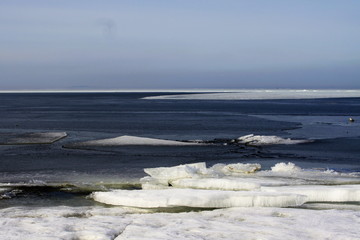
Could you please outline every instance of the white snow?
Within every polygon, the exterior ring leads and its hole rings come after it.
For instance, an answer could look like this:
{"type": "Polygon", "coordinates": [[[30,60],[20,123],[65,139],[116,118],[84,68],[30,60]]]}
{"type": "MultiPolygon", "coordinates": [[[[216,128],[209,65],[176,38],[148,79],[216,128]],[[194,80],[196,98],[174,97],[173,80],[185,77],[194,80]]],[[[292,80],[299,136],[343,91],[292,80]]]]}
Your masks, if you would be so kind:
{"type": "Polygon", "coordinates": [[[257,146],[267,145],[284,144],[294,144],[307,143],[313,141],[311,140],[296,140],[288,138],[283,138],[276,136],[267,136],[250,134],[237,138],[237,142],[248,145],[257,146]]]}
{"type": "Polygon", "coordinates": [[[301,194],[307,196],[306,202],[360,202],[360,185],[337,185],[333,186],[317,185],[307,185],[305,186],[292,186],[270,187],[262,187],[260,191],[279,193],[286,193],[301,194]]]}
{"type": "Polygon", "coordinates": [[[0,210],[0,239],[13,240],[17,239],[20,240],[24,239],[31,240],[58,240],[62,239],[101,240],[108,240],[113,239],[123,231],[128,224],[131,223],[131,219],[122,219],[122,216],[127,212],[123,209],[111,208],[113,209],[80,207],[79,208],[61,207],[39,208],[15,207],[0,210]]]}
{"type": "MultiPolygon", "coordinates": [[[[194,179],[194,181],[178,181],[190,184],[195,188],[199,188],[204,185],[204,189],[218,189],[221,185],[225,186],[232,182],[232,184],[250,183],[263,186],[299,185],[320,184],[360,184],[360,177],[355,174],[340,173],[328,170],[302,169],[292,163],[278,163],[269,170],[258,171],[262,166],[258,164],[236,163],[238,164],[216,164],[207,169],[205,162],[169,167],[164,167],[143,169],[149,176],[140,179],[143,189],[158,189],[167,188],[177,180],[184,179],[194,179]],[[229,169],[236,169],[236,171],[229,171],[229,169]],[[195,180],[199,180],[197,184],[195,180]]],[[[174,186],[179,186],[176,181],[174,186]]]]}
{"type": "Polygon", "coordinates": [[[199,163],[189,164],[176,166],[172,167],[147,168],[144,169],[145,173],[146,173],[152,177],[157,179],[168,180],[174,180],[182,178],[190,178],[196,175],[200,175],[205,174],[207,173],[206,164],[205,162],[201,162],[199,163]]]}
{"type": "MultiPolygon", "coordinates": [[[[291,163],[278,163],[269,170],[260,170],[260,164],[234,164],[239,170],[252,166],[256,171],[247,171],[231,172],[224,171],[225,164],[217,164],[207,168],[204,162],[171,167],[146,169],[150,175],[142,179],[143,186],[167,189],[145,190],[116,190],[105,192],[95,192],[91,195],[94,200],[110,205],[105,206],[71,207],[60,206],[56,207],[16,207],[0,209],[0,239],[13,240],[31,239],[38,240],[57,239],[101,240],[148,239],[157,239],[161,240],[184,239],[230,240],[240,238],[245,240],[258,239],[274,240],[281,239],[317,240],[334,239],[343,239],[352,240],[359,239],[360,219],[360,175],[356,173],[339,173],[332,171],[308,169],[303,169],[291,163]],[[211,211],[207,208],[222,208],[211,211]],[[199,208],[195,212],[193,208],[199,208]]],[[[3,185],[0,191],[10,188],[3,185]]]]}
{"type": "Polygon", "coordinates": [[[253,173],[261,169],[261,165],[256,163],[257,164],[243,163],[238,163],[234,164],[227,164],[229,165],[221,164],[217,164],[212,167],[213,170],[222,172],[223,173],[226,175],[232,175],[242,173],[253,173]]]}
{"type": "Polygon", "coordinates": [[[305,99],[328,98],[339,98],[360,97],[360,90],[295,90],[291,89],[275,90],[235,90],[228,92],[207,93],[195,94],[189,94],[167,95],[147,97],[143,99],[163,99],[186,100],[250,100],[273,99],[305,99]]]}
{"type": "Polygon", "coordinates": [[[192,189],[177,189],[148,190],[116,190],[109,192],[95,192],[91,195],[95,201],[107,204],[131,207],[148,208],[190,207],[203,208],[216,208],[239,207],[278,207],[299,206],[305,202],[305,197],[297,194],[272,194],[259,192],[239,191],[204,190],[192,189]]]}
{"type": "MultiPolygon", "coordinates": [[[[18,240],[27,239],[41,240],[54,239],[108,240],[139,239],[206,239],[211,240],[226,239],[265,239],[269,240],[286,239],[314,240],[337,239],[355,240],[359,238],[358,231],[360,224],[360,207],[353,202],[359,202],[360,190],[359,174],[342,174],[335,172],[300,168],[292,163],[278,163],[270,170],[259,170],[261,166],[255,164],[257,170],[249,173],[239,171],[235,174],[224,171],[225,164],[219,164],[206,168],[205,162],[164,168],[146,169],[152,175],[142,179],[143,185],[148,184],[154,187],[167,187],[162,190],[116,190],[108,192],[96,192],[91,195],[95,200],[108,204],[132,206],[136,208],[118,206],[60,207],[45,207],[41,208],[21,207],[0,209],[0,239],[18,240]],[[207,211],[177,212],[177,207],[222,208],[217,210],[207,211]],[[176,213],[158,212],[167,208],[176,213]],[[300,205],[300,208],[283,208],[283,207],[300,205]],[[347,185],[318,185],[323,184],[349,184],[347,185]],[[201,188],[210,189],[223,189],[221,190],[201,190],[201,188]],[[172,183],[172,188],[163,183],[172,183]],[[304,203],[313,201],[326,203],[304,203]],[[349,182],[358,182],[350,185],[349,182]]],[[[238,170],[251,165],[239,164],[238,170]]],[[[8,187],[2,186],[0,192],[8,187]]]]}
{"type": "Polygon", "coordinates": [[[274,172],[297,172],[301,171],[301,168],[297,166],[293,163],[290,162],[286,164],[287,163],[280,162],[282,163],[277,163],[275,166],[271,167],[271,171],[274,172]]]}
{"type": "Polygon", "coordinates": [[[284,239],[311,240],[340,239],[352,240],[359,239],[360,219],[360,212],[352,210],[319,210],[284,208],[231,208],[208,211],[173,213],[138,213],[136,209],[127,209],[116,207],[60,207],[40,208],[21,207],[0,209],[0,239],[13,240],[69,240],[73,239],[86,240],[111,240],[115,238],[117,240],[134,239],[151,240],[155,239],[162,240],[185,239],[229,240],[238,239],[246,240],[259,239],[273,240],[284,239]]]}
{"type": "Polygon", "coordinates": [[[184,142],[169,140],[165,140],[161,139],[151,138],[132,136],[129,136],[123,135],[125,136],[121,136],[113,138],[104,139],[98,140],[94,140],[82,142],[72,144],[72,145],[77,146],[111,146],[132,145],[152,145],[173,146],[182,146],[195,145],[199,145],[199,143],[184,142]]]}

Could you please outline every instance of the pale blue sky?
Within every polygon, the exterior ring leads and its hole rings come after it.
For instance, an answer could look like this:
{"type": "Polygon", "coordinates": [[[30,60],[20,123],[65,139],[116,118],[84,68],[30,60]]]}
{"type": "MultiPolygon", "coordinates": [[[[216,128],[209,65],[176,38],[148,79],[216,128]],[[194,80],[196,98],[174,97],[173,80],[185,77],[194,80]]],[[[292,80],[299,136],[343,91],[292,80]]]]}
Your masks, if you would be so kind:
{"type": "Polygon", "coordinates": [[[106,0],[108,1],[76,0],[0,0],[0,90],[41,89],[132,89],[187,88],[360,88],[360,0],[303,0],[299,1],[277,0],[221,0],[217,1],[207,0],[152,0],[136,1],[106,0]]]}

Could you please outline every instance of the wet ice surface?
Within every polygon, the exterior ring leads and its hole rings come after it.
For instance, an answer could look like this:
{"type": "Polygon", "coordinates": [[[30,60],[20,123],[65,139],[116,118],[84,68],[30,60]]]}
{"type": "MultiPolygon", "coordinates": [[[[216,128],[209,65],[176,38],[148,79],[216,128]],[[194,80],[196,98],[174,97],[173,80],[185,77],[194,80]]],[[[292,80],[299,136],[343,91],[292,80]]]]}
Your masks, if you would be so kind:
{"type": "Polygon", "coordinates": [[[66,137],[68,133],[64,132],[31,132],[29,133],[0,133],[0,145],[7,145],[28,144],[50,144],[60,140],[61,139],[66,137]]]}
{"type": "Polygon", "coordinates": [[[198,145],[195,143],[185,142],[170,140],[161,139],[153,138],[149,138],[133,136],[119,136],[119,137],[104,139],[87,141],[83,142],[78,142],[66,145],[68,147],[77,148],[75,147],[107,146],[122,146],[140,145],[161,146],[181,146],[198,145]]]}
{"type": "Polygon", "coordinates": [[[339,138],[352,137],[356,137],[360,136],[360,120],[360,116],[356,115],[330,116],[304,116],[282,115],[273,116],[269,115],[255,115],[258,117],[271,120],[277,120],[281,121],[285,120],[289,122],[297,122],[302,124],[301,128],[287,130],[290,134],[290,136],[298,138],[315,139],[339,138]],[[350,116],[356,120],[354,122],[350,122],[349,120],[350,116]],[[359,121],[356,121],[357,118],[359,121]]]}
{"type": "Polygon", "coordinates": [[[287,145],[294,144],[306,143],[313,142],[310,140],[305,139],[301,140],[296,140],[288,138],[283,138],[276,136],[265,136],[250,134],[251,135],[246,135],[238,138],[237,141],[239,143],[255,146],[270,145],[274,145],[283,144],[287,145]]]}

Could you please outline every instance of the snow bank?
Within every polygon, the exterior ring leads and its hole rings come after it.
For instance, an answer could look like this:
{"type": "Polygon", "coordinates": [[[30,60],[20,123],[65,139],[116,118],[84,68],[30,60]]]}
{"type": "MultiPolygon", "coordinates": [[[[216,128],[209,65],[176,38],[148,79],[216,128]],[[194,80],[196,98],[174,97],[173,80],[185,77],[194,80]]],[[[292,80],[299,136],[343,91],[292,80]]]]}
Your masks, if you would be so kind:
{"type": "Polygon", "coordinates": [[[111,146],[132,145],[147,145],[176,146],[180,146],[199,145],[199,143],[182,142],[178,141],[149,138],[143,137],[129,136],[123,135],[125,136],[120,136],[118,137],[98,140],[94,140],[76,143],[69,145],[72,146],[111,146]]]}
{"type": "Polygon", "coordinates": [[[288,138],[285,139],[277,136],[266,136],[250,134],[251,135],[246,135],[239,138],[235,140],[239,143],[240,143],[253,146],[271,145],[280,144],[294,144],[307,143],[312,141],[310,140],[295,140],[288,138]]]}
{"type": "Polygon", "coordinates": [[[158,208],[181,207],[210,208],[246,207],[278,207],[299,206],[305,202],[305,197],[301,195],[254,192],[229,191],[209,190],[182,189],[164,189],[160,190],[116,190],[109,192],[96,192],[92,194],[93,199],[96,201],[107,204],[143,208],[158,208]]]}
{"type": "Polygon", "coordinates": [[[333,186],[317,185],[310,185],[306,186],[293,186],[271,187],[262,187],[261,190],[265,192],[281,193],[285,193],[300,194],[307,196],[306,202],[360,202],[360,185],[337,185],[333,186]]]}
{"type": "Polygon", "coordinates": [[[0,145],[7,145],[26,144],[50,144],[55,142],[67,136],[67,132],[36,132],[34,133],[0,133],[0,145]]]}

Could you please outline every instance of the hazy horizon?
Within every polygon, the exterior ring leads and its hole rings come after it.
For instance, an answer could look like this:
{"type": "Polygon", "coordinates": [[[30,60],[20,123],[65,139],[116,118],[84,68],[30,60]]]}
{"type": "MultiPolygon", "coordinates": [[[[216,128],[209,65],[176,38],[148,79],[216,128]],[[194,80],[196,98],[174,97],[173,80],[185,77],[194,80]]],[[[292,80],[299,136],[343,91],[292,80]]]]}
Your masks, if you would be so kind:
{"type": "Polygon", "coordinates": [[[83,1],[57,1],[35,0],[30,2],[23,0],[6,0],[0,2],[0,91],[11,90],[58,90],[171,89],[360,89],[360,17],[359,13],[360,1],[341,1],[329,0],[292,2],[276,0],[237,1],[233,0],[219,1],[129,1],[83,1]]]}

